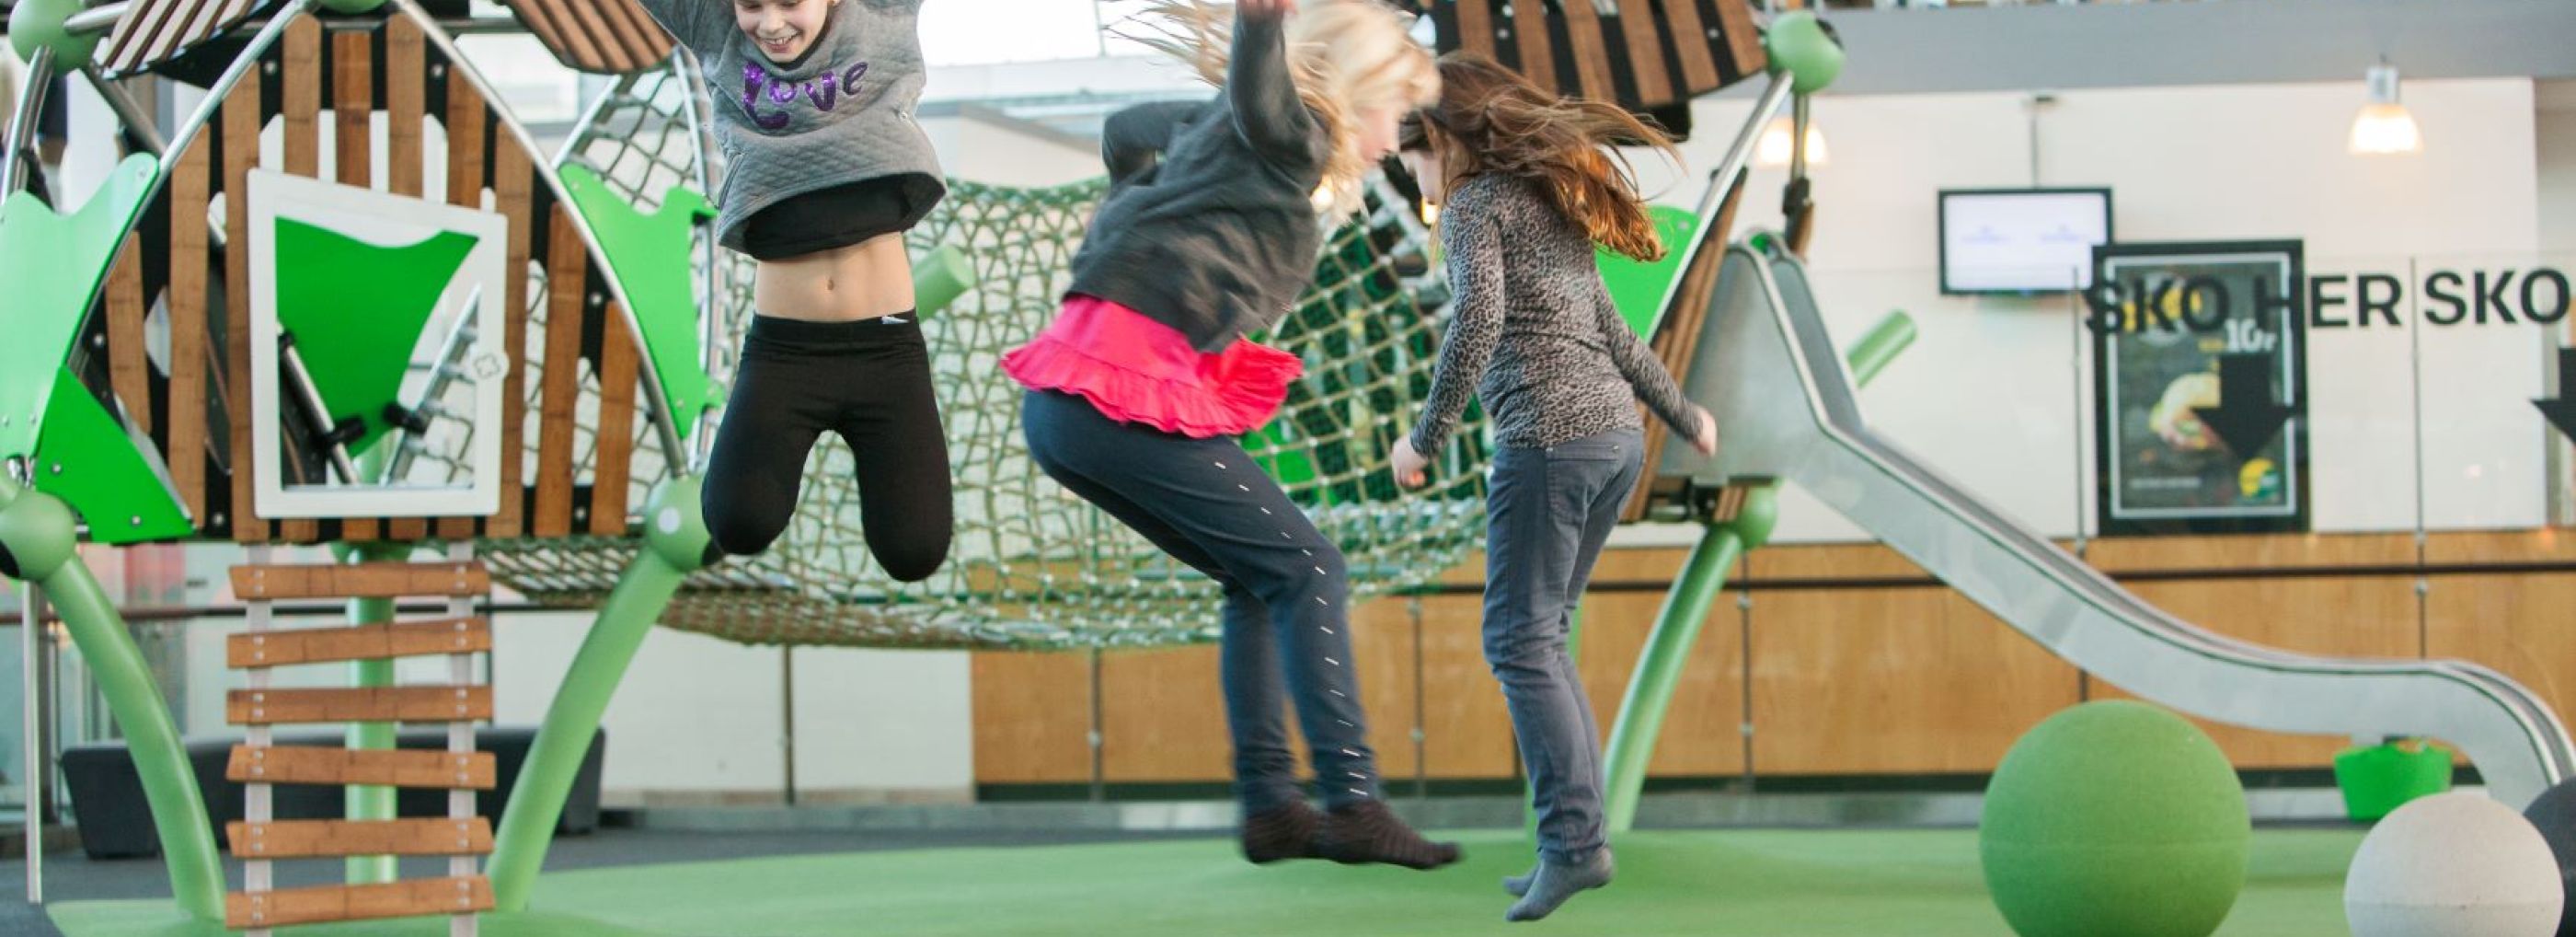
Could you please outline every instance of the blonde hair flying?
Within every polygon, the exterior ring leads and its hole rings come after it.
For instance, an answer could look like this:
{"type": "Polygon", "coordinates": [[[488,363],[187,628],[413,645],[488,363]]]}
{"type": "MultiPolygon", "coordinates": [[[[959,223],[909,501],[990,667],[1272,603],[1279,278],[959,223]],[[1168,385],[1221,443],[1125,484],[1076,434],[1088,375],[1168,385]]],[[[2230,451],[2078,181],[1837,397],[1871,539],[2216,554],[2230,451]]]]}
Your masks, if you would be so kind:
{"type": "MultiPolygon", "coordinates": [[[[1339,217],[1359,210],[1361,186],[1374,165],[1363,157],[1355,115],[1362,110],[1381,109],[1406,112],[1437,100],[1439,76],[1431,54],[1408,34],[1412,16],[1375,0],[1302,0],[1300,9],[1286,20],[1285,33],[1291,76],[1300,97],[1326,135],[1330,148],[1322,178],[1328,209],[1339,217]]],[[[1183,62],[1211,85],[1222,86],[1227,79],[1235,7],[1201,0],[1151,0],[1137,17],[1150,31],[1120,33],[1183,62]]]]}

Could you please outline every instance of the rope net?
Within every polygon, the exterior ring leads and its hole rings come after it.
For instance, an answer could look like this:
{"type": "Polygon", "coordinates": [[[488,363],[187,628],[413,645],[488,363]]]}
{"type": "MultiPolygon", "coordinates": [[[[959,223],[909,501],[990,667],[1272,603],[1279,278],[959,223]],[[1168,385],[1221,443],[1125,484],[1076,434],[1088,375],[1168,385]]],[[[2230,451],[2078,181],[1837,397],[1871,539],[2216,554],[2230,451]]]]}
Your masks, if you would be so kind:
{"type": "MultiPolygon", "coordinates": [[[[956,533],[948,563],[925,583],[899,584],[879,572],[865,547],[851,452],[829,433],[810,458],[798,511],[786,534],[764,555],[733,558],[691,576],[660,621],[665,625],[749,644],[972,648],[1149,647],[1215,639],[1220,595],[1214,583],[1055,485],[1029,460],[1018,422],[1022,390],[998,369],[999,356],[1042,330],[1057,308],[1084,225],[1107,188],[1102,180],[1050,189],[1015,189],[952,180],[950,197],[908,237],[917,256],[948,244],[964,251],[975,277],[967,294],[924,322],[955,484],[956,533]]],[[[1386,467],[1387,454],[1427,399],[1446,289],[1429,257],[1427,232],[1382,184],[1368,193],[1366,214],[1330,235],[1300,305],[1260,340],[1301,357],[1307,367],[1275,422],[1241,441],[1345,553],[1354,591],[1363,597],[1423,584],[1481,544],[1486,452],[1478,413],[1422,491],[1400,492],[1386,467]]],[[[648,209],[671,184],[692,184],[705,149],[688,129],[686,80],[649,78],[621,84],[567,151],[648,209]]],[[[641,545],[632,537],[487,543],[487,562],[502,580],[540,604],[594,607],[641,545]]],[[[751,313],[749,261],[729,252],[701,252],[699,278],[710,285],[721,318],[710,371],[725,384],[751,313]]],[[[634,468],[638,492],[666,476],[658,451],[639,445],[634,468]]]]}

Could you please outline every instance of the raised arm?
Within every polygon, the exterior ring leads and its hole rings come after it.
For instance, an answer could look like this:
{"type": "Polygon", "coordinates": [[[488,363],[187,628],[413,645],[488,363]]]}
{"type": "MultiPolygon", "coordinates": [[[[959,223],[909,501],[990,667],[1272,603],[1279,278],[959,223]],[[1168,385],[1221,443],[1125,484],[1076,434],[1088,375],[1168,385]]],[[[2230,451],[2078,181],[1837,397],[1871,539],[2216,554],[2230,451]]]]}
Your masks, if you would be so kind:
{"type": "Polygon", "coordinates": [[[1238,134],[1255,150],[1272,159],[1302,164],[1315,159],[1317,124],[1298,94],[1287,59],[1283,20],[1294,4],[1288,0],[1246,0],[1238,3],[1226,90],[1238,134]]]}
{"type": "Polygon", "coordinates": [[[1490,212],[1481,207],[1481,200],[1463,192],[1454,194],[1440,225],[1453,294],[1452,319],[1442,343],[1428,403],[1410,438],[1415,451],[1427,457],[1437,453],[1459,420],[1498,343],[1506,317],[1507,301],[1500,236],[1490,212]]]}
{"type": "Polygon", "coordinates": [[[1168,147],[1175,130],[1204,106],[1205,102],[1171,101],[1142,104],[1122,109],[1106,118],[1102,134],[1102,155],[1113,184],[1122,183],[1154,166],[1168,147]]]}
{"type": "MultiPolygon", "coordinates": [[[[738,29],[733,21],[732,0],[635,0],[641,7],[682,45],[701,56],[720,48],[738,29]]],[[[824,0],[806,0],[806,2],[824,2],[824,0]]]]}
{"type": "Polygon", "coordinates": [[[1622,375],[1653,412],[1685,440],[1697,438],[1702,409],[1688,400],[1682,389],[1645,342],[1639,339],[1603,288],[1595,283],[1593,303],[1596,327],[1622,375]]]}

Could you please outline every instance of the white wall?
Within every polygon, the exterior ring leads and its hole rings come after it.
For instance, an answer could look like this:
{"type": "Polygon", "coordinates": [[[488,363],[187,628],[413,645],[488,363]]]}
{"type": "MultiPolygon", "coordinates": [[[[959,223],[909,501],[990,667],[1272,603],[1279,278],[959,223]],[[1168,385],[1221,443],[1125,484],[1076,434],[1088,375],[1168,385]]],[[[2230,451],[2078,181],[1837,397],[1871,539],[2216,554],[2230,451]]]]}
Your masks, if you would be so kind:
{"type": "Polygon", "coordinates": [[[2550,252],[2576,252],[2576,79],[2540,83],[2536,89],[2537,106],[2535,131],[2538,153],[2540,246],[2550,252]]]}
{"type": "MultiPolygon", "coordinates": [[[[2359,158],[2345,152],[2345,135],[2363,94],[2357,83],[2067,91],[2034,116],[2023,94],[1992,93],[1819,98],[1815,108],[1832,160],[1814,173],[1819,229],[1810,253],[1820,299],[1837,334],[1850,341],[1892,308],[1913,314],[1920,339],[1864,396],[1872,420],[1900,443],[2047,535],[2068,536],[2093,528],[2089,353],[2070,299],[1947,298],[1938,295],[1935,191],[1948,186],[2105,185],[2115,189],[2116,232],[2123,241],[2303,238],[2310,272],[2406,271],[2408,256],[2447,256],[2468,267],[2529,267],[2538,244],[2540,172],[2535,163],[2533,84],[2527,80],[2409,81],[2404,94],[2428,141],[2415,157],[2359,158]]],[[[2540,521],[2542,432],[2525,401],[2540,395],[2542,334],[2526,326],[2425,330],[2426,519],[2434,527],[2514,526],[2540,521]]],[[[2416,520],[2413,334],[2385,329],[2312,331],[2310,363],[2315,526],[2321,530],[2410,529],[2416,520]]],[[[1641,161],[1643,180],[1667,204],[1696,205],[1712,167],[1752,106],[1734,97],[1699,104],[1685,172],[1641,161]]],[[[1794,491],[1787,499],[1779,536],[1787,540],[1862,539],[1860,530],[1794,491]]],[[[1780,169],[1754,172],[1738,228],[1778,227],[1780,169]]]]}

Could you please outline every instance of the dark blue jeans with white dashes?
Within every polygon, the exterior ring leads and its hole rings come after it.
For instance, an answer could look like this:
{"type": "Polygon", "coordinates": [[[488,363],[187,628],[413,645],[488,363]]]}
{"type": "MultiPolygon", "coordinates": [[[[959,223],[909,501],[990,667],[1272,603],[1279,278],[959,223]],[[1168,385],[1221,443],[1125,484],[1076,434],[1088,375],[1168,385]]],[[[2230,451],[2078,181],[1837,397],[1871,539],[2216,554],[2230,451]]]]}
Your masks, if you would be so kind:
{"type": "Polygon", "coordinates": [[[1033,390],[1024,399],[1023,428],[1032,458],[1052,479],[1139,533],[1176,559],[1216,580],[1223,588],[1221,676],[1234,751],[1236,791],[1248,815],[1302,800],[1282,709],[1293,702],[1324,800],[1333,807],[1379,796],[1374,759],[1366,735],[1347,624],[1347,580],[1343,556],[1231,438],[1196,439],[1111,419],[1077,396],[1033,390]]]}

